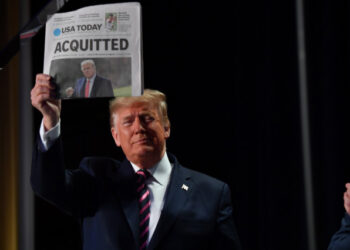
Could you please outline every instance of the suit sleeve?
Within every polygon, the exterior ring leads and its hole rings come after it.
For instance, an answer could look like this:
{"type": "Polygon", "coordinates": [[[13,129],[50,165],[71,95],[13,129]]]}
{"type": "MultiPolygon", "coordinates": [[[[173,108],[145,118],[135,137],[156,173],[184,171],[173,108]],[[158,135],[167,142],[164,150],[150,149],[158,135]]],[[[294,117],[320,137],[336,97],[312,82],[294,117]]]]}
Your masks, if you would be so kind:
{"type": "Polygon", "coordinates": [[[102,92],[101,96],[110,97],[114,96],[114,94],[112,86],[111,81],[107,79],[104,79],[104,88],[102,89],[103,93],[102,92]]]}
{"type": "Polygon", "coordinates": [[[215,245],[212,249],[231,250],[240,250],[241,248],[237,232],[235,226],[233,218],[232,210],[231,197],[229,187],[225,184],[224,184],[221,195],[217,219],[216,224],[217,222],[215,233],[215,245]]]}
{"type": "Polygon", "coordinates": [[[80,170],[65,170],[62,145],[61,139],[59,137],[53,144],[48,151],[44,150],[40,139],[38,138],[37,143],[34,148],[32,158],[31,183],[33,190],[37,195],[46,200],[67,213],[78,217],[83,215],[92,211],[95,197],[95,186],[92,177],[80,170]]]}
{"type": "Polygon", "coordinates": [[[350,217],[346,212],[345,215],[341,223],[341,228],[332,236],[331,241],[328,247],[328,250],[346,250],[350,249],[350,217]]]}
{"type": "Polygon", "coordinates": [[[105,78],[101,77],[97,75],[91,92],[91,97],[112,97],[114,96],[114,92],[113,90],[111,81],[105,78]]]}
{"type": "Polygon", "coordinates": [[[79,79],[78,79],[75,84],[74,89],[73,95],[71,97],[75,98],[80,97],[80,92],[79,85],[81,80],[79,79]]]}

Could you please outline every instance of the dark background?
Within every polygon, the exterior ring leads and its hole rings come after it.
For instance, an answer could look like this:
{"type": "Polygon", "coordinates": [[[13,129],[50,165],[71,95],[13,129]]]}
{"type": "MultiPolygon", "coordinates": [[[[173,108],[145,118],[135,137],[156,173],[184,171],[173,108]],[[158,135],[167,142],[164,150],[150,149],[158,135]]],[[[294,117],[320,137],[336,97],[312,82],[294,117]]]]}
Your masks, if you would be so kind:
{"type": "MultiPolygon", "coordinates": [[[[143,10],[143,34],[144,80],[145,88],[159,89],[167,94],[171,126],[171,136],[167,143],[168,150],[176,155],[183,165],[211,175],[228,183],[231,188],[236,223],[243,249],[289,250],[307,249],[300,118],[295,2],[290,0],[218,1],[211,2],[197,1],[172,1],[148,0],[141,2],[143,10]]],[[[342,197],[345,182],[350,180],[348,116],[349,98],[349,3],[345,0],[306,0],[305,5],[305,14],[309,104],[317,248],[326,249],[332,234],[338,229],[343,212],[342,197]]],[[[65,148],[67,168],[76,168],[82,157],[90,155],[105,155],[122,159],[121,150],[116,148],[109,131],[108,99],[63,100],[62,121],[62,132],[65,148]]],[[[36,210],[36,249],[78,249],[81,243],[79,237],[79,225],[72,219],[38,197],[35,202],[36,210]]],[[[43,29],[33,40],[33,64],[35,73],[42,72],[44,33],[43,29]]],[[[103,1],[70,1],[62,11],[67,11],[89,5],[99,4],[103,1]]],[[[32,14],[36,13],[46,1],[33,1],[32,14]]],[[[40,115],[35,112],[35,129],[39,127],[40,115]]]]}

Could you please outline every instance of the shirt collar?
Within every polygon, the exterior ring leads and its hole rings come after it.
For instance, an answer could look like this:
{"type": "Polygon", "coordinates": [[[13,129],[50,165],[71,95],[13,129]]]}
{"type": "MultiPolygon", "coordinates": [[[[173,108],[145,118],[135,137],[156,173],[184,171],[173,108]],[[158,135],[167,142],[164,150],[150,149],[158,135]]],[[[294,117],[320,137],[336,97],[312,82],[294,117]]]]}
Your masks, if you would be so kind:
{"type": "MultiPolygon", "coordinates": [[[[161,160],[153,166],[147,170],[151,175],[155,181],[159,183],[161,185],[166,185],[170,176],[172,167],[167,155],[166,151],[165,153],[161,160]]],[[[136,172],[141,169],[135,164],[131,162],[130,162],[136,174],[136,172]]]]}
{"type": "Polygon", "coordinates": [[[96,77],[96,73],[89,79],[91,84],[92,81],[93,83],[96,77]]]}

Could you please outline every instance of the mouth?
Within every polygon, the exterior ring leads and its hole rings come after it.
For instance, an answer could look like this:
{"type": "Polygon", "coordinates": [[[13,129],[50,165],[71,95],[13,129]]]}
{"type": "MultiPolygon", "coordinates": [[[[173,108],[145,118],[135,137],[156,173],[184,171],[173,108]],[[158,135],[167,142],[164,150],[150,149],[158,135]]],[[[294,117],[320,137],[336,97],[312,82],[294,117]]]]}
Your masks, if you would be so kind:
{"type": "Polygon", "coordinates": [[[149,139],[147,138],[144,138],[136,140],[132,143],[135,144],[148,144],[149,143],[149,139]]]}

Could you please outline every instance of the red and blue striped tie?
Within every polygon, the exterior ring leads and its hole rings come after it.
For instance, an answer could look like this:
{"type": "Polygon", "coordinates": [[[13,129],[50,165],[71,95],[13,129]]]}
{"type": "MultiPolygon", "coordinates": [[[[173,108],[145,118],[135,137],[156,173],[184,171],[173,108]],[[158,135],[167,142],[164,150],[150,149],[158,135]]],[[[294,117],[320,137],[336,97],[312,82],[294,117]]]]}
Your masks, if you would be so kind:
{"type": "Polygon", "coordinates": [[[145,170],[141,169],[142,170],[137,171],[138,176],[137,185],[138,200],[139,206],[139,224],[140,232],[139,236],[140,244],[140,250],[143,250],[147,248],[148,237],[149,233],[150,208],[150,193],[145,182],[148,177],[149,177],[149,173],[145,170]]]}

